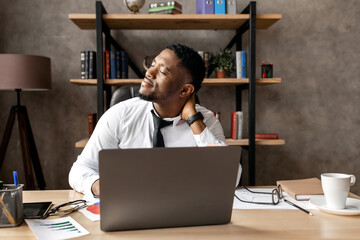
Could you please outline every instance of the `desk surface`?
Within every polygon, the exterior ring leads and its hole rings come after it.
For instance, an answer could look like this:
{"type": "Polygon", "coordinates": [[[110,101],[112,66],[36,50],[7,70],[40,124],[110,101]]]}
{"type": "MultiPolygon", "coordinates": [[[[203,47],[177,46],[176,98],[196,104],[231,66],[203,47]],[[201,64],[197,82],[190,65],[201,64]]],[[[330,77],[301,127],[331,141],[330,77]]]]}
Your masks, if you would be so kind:
{"type": "MultiPolygon", "coordinates": [[[[298,210],[233,210],[232,219],[230,224],[223,225],[192,227],[144,230],[133,231],[103,232],[100,229],[100,222],[93,222],[89,220],[80,212],[76,212],[70,215],[91,233],[89,235],[75,239],[184,239],[285,239],[360,239],[360,215],[356,216],[341,216],[328,214],[317,210],[310,210],[315,216],[310,216],[298,210]]],[[[56,205],[72,200],[81,199],[83,195],[71,190],[49,190],[47,191],[23,191],[23,198],[24,202],[46,201],[51,201],[56,205]]],[[[0,229],[0,239],[35,239],[35,237],[24,221],[19,227],[0,229]]]]}

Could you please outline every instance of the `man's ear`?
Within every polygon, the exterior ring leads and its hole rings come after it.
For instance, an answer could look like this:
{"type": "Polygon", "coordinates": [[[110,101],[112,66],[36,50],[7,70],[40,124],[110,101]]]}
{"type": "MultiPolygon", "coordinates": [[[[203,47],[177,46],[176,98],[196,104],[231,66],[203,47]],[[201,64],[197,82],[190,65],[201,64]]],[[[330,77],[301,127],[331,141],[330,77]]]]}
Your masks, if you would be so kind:
{"type": "Polygon", "coordinates": [[[183,97],[187,97],[191,95],[193,93],[194,93],[195,90],[193,84],[186,83],[188,84],[184,84],[182,89],[180,93],[180,96],[183,97]]]}

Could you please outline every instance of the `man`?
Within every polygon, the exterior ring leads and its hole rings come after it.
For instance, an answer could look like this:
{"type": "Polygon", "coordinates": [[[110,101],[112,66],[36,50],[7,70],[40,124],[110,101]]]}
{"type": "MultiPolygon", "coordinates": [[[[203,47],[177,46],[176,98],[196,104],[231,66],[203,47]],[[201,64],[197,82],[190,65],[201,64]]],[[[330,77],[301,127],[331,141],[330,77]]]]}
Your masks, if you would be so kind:
{"type": "Polygon", "coordinates": [[[69,175],[69,182],[71,187],[80,192],[87,194],[99,195],[98,153],[101,149],[128,148],[148,148],[161,146],[170,147],[184,147],[214,145],[226,145],[222,127],[211,112],[195,103],[195,94],[199,89],[204,78],[205,70],[204,62],[195,50],[180,44],[174,44],[166,47],[154,60],[151,66],[147,71],[139,91],[140,98],[134,98],[120,103],[112,107],[102,116],[86,146],[73,165],[69,175]],[[169,123],[157,123],[160,119],[173,121],[169,123]],[[160,125],[161,130],[157,130],[154,124],[160,125]]]}

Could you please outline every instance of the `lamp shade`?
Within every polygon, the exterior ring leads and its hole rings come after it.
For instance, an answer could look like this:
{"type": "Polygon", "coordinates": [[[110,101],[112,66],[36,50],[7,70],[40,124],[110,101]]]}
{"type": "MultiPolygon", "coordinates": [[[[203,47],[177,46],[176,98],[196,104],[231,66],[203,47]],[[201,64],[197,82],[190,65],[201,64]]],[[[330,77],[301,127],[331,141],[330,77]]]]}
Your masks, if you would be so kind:
{"type": "Polygon", "coordinates": [[[51,69],[50,58],[41,56],[26,55],[20,54],[0,54],[0,90],[11,90],[15,89],[28,90],[44,90],[51,89],[51,69]]]}

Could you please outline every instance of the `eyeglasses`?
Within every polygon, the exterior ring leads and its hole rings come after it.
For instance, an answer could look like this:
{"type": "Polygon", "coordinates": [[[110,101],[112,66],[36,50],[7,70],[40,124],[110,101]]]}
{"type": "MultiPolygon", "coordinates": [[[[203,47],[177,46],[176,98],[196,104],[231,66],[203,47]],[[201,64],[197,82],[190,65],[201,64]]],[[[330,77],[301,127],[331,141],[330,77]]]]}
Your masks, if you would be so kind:
{"type": "Polygon", "coordinates": [[[242,187],[246,190],[251,193],[256,194],[260,194],[271,195],[271,202],[252,201],[248,201],[240,198],[235,194],[235,196],[239,201],[247,203],[259,204],[276,205],[278,204],[283,197],[283,193],[282,190],[281,185],[278,185],[278,187],[274,189],[270,192],[263,192],[253,191],[244,186],[242,187]]]}
{"type": "Polygon", "coordinates": [[[76,200],[74,201],[68,202],[55,207],[48,211],[42,218],[43,219],[47,218],[48,216],[53,215],[59,214],[64,215],[69,214],[83,208],[87,207],[86,200],[76,200]]]}

